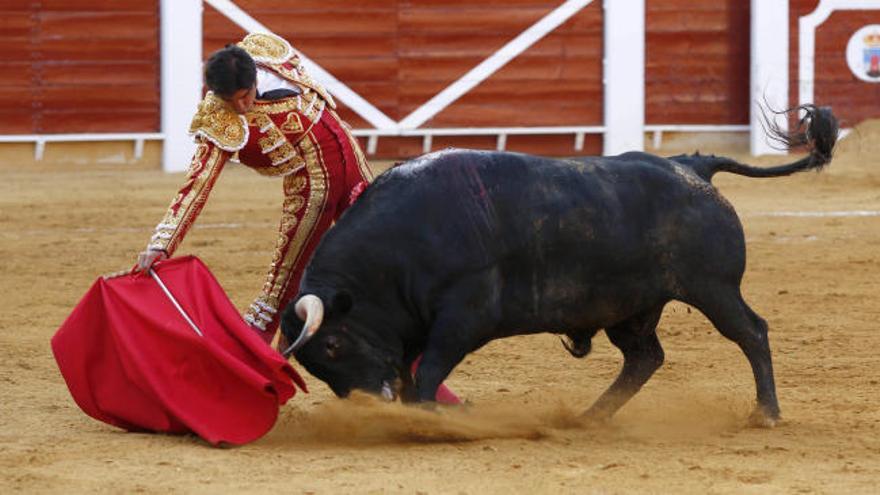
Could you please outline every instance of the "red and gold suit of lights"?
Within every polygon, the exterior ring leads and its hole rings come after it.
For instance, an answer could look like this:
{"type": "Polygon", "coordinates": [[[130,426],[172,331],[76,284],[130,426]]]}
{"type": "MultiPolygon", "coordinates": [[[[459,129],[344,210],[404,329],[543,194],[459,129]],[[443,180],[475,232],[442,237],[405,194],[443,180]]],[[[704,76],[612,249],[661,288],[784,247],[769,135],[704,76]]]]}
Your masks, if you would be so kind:
{"type": "Polygon", "coordinates": [[[246,311],[244,318],[253,326],[265,331],[264,339],[270,341],[279,323],[279,312],[296,293],[304,267],[322,235],[349,204],[351,190],[373,180],[364,156],[346,124],[335,113],[335,103],[327,91],[313,80],[300,65],[299,57],[285,40],[269,34],[250,34],[239,43],[254,59],[258,66],[298,86],[303,94],[272,101],[257,100],[253,109],[244,115],[238,114],[223,100],[209,92],[200,104],[189,129],[198,143],[185,182],[157,227],[148,248],[165,250],[171,257],[200,212],[225,163],[237,153],[238,161],[263,175],[281,177],[284,194],[279,233],[272,261],[261,293],[246,311]]]}

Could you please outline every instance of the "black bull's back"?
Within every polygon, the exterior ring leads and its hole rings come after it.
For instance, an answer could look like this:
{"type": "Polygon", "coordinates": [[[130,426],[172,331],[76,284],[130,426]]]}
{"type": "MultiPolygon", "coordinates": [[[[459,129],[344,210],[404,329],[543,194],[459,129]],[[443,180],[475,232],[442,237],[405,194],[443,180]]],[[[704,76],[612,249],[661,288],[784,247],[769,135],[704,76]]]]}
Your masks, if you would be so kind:
{"type": "Polygon", "coordinates": [[[811,144],[811,155],[786,165],[760,169],[721,157],[692,155],[665,159],[642,153],[568,161],[512,153],[453,150],[430,154],[390,170],[377,179],[324,237],[308,266],[299,293],[316,297],[326,310],[297,312],[292,304],[284,313],[282,329],[300,363],[343,396],[354,387],[392,395],[392,381],[404,397],[431,401],[438,386],[466,354],[494,339],[511,335],[546,331],[567,334],[569,351],[579,358],[588,352],[590,339],[601,328],[625,356],[620,376],[589,410],[594,416],[609,417],[642,386],[665,359],[655,331],[665,303],[676,298],[700,309],[723,335],[737,343],[750,361],[757,386],[758,404],[753,420],[772,426],[779,417],[766,324],[743,300],[739,287],[745,265],[745,246],[742,228],[734,211],[709,182],[719,170],[752,177],[775,177],[822,167],[830,161],[837,124],[829,111],[807,106],[809,131],[784,136],[789,144],[811,144]],[[408,367],[421,353],[422,358],[414,380],[408,367]]]}
{"type": "Polygon", "coordinates": [[[718,194],[716,190],[684,166],[643,153],[611,158],[595,158],[585,162],[555,160],[511,153],[450,151],[428,156],[393,170],[379,181],[367,200],[393,207],[388,212],[374,211],[375,219],[345,218],[346,223],[381,221],[383,237],[394,242],[395,249],[412,250],[404,268],[420,272],[442,286],[473,273],[491,271],[496,279],[501,314],[497,329],[502,335],[606,327],[664,300],[685,297],[689,280],[699,276],[716,276],[738,281],[744,269],[744,243],[741,227],[731,207],[718,194]]]}

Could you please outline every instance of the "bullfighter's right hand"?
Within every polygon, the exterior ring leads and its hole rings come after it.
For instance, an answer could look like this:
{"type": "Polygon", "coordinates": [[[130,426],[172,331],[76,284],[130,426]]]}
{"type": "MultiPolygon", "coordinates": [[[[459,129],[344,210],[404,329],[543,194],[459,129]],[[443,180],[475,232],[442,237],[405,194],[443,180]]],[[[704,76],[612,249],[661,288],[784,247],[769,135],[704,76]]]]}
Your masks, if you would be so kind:
{"type": "Polygon", "coordinates": [[[136,266],[134,270],[136,272],[147,271],[154,263],[168,258],[167,254],[164,250],[154,249],[147,249],[139,254],[136,266]]]}

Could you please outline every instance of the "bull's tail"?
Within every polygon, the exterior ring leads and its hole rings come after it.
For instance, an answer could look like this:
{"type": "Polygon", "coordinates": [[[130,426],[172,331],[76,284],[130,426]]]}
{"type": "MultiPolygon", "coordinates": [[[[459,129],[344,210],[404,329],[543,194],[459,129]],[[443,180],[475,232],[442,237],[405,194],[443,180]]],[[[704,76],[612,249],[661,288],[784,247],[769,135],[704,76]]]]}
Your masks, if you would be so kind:
{"type": "Polygon", "coordinates": [[[838,135],[838,123],[836,118],[828,107],[817,107],[813,105],[804,105],[782,112],[787,113],[803,109],[805,114],[794,131],[786,132],[780,129],[778,125],[765,119],[770,138],[788,149],[805,146],[809,149],[809,155],[789,164],[765,168],[759,168],[740,163],[730,158],[700,155],[680,155],[669,158],[690,167],[707,182],[719,171],[752,177],[780,177],[807,170],[820,170],[831,161],[833,151],[838,135]]]}

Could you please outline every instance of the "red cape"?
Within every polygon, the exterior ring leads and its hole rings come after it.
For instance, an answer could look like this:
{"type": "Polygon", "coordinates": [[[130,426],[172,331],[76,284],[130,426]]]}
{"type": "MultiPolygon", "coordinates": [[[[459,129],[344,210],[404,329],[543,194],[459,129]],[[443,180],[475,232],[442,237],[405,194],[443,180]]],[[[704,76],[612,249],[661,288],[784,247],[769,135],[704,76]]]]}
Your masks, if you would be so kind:
{"type": "Polygon", "coordinates": [[[199,336],[180,313],[155,280],[144,274],[97,280],[53,337],[51,345],[61,372],[75,401],[85,413],[99,420],[127,430],[175,433],[195,433],[212,444],[243,444],[260,438],[275,424],[279,408],[297,392],[294,383],[307,392],[306,384],[286,360],[264,342],[244,321],[214,277],[199,259],[189,256],[167,260],[153,266],[155,271],[203,336],[199,336]]]}

